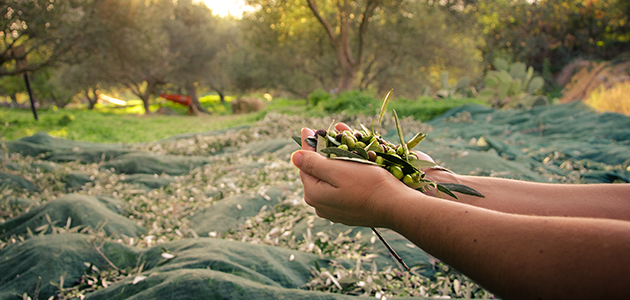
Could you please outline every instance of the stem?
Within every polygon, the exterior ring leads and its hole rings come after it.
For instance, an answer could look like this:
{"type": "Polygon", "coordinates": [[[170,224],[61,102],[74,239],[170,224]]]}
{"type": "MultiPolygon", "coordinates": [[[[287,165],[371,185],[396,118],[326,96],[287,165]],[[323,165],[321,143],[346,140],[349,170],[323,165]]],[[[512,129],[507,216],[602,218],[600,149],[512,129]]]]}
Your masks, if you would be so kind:
{"type": "Polygon", "coordinates": [[[406,265],[402,259],[395,251],[385,240],[377,229],[373,227],[370,227],[373,231],[381,241],[384,244],[391,254],[405,270],[409,272],[410,268],[406,265]]]}

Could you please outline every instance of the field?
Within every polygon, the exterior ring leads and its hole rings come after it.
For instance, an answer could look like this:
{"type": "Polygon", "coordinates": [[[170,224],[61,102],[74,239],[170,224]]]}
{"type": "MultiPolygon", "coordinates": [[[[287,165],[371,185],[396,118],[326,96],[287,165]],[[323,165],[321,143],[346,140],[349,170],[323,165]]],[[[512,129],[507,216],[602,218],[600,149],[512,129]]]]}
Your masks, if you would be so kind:
{"type": "MultiPolygon", "coordinates": [[[[241,298],[247,295],[308,299],[347,299],[353,295],[370,295],[378,298],[411,297],[492,298],[492,294],[449,266],[433,258],[393,231],[381,230],[387,241],[413,270],[404,272],[369,228],[343,226],[321,219],[302,200],[303,190],[297,170],[289,161],[289,155],[299,147],[290,139],[304,126],[326,128],[332,120],[368,124],[374,117],[374,101],[357,97],[347,103],[361,103],[329,114],[323,105],[276,98],[261,112],[244,115],[214,114],[206,116],[144,116],[80,110],[41,111],[41,121],[33,121],[29,111],[1,110],[4,127],[1,150],[0,269],[9,271],[0,275],[0,298],[63,299],[79,298],[102,299],[141,297],[150,298],[176,294],[183,298],[241,298]]],[[[630,155],[628,149],[630,118],[617,114],[600,114],[577,102],[528,110],[496,110],[480,105],[458,106],[423,123],[417,111],[409,110],[400,122],[408,135],[420,131],[430,135],[418,148],[433,156],[439,163],[459,173],[557,183],[630,182],[630,155]]],[[[384,120],[385,139],[395,140],[394,120],[388,115],[384,120]]],[[[404,105],[411,100],[396,100],[390,105],[404,105]]],[[[447,102],[432,104],[446,111],[447,102]]]]}

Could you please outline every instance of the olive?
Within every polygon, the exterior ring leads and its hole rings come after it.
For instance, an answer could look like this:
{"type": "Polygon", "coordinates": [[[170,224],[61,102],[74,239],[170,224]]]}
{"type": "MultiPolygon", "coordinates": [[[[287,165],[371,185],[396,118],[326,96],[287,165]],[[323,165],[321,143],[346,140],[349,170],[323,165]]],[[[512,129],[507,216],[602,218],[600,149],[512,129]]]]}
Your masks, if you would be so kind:
{"type": "Polygon", "coordinates": [[[362,133],[357,131],[357,132],[354,133],[355,138],[360,141],[361,140],[363,139],[363,135],[362,133]]]}
{"type": "Polygon", "coordinates": [[[406,185],[410,185],[414,183],[414,180],[412,176],[408,174],[407,174],[405,175],[404,175],[402,179],[403,183],[408,184],[406,185]]]}
{"type": "Polygon", "coordinates": [[[405,154],[404,153],[404,147],[402,145],[398,145],[396,148],[396,154],[401,155],[405,154]]]}
{"type": "Polygon", "coordinates": [[[383,157],[379,156],[376,156],[375,160],[373,161],[376,163],[380,165],[383,165],[384,164],[384,160],[383,157]]]}
{"type": "Polygon", "coordinates": [[[377,157],[376,152],[371,150],[367,152],[368,156],[368,160],[373,161],[375,161],[377,157]]]}
{"type": "Polygon", "coordinates": [[[349,145],[343,144],[338,147],[338,148],[343,150],[347,150],[349,149],[348,146],[349,145]]]}
{"type": "Polygon", "coordinates": [[[399,166],[393,165],[395,166],[390,166],[389,169],[390,173],[395,176],[399,180],[403,178],[404,174],[402,170],[399,166]]]}
{"type": "Polygon", "coordinates": [[[315,134],[316,136],[320,135],[318,136],[326,137],[327,133],[327,131],[323,129],[317,129],[319,130],[315,131],[315,134]]]}

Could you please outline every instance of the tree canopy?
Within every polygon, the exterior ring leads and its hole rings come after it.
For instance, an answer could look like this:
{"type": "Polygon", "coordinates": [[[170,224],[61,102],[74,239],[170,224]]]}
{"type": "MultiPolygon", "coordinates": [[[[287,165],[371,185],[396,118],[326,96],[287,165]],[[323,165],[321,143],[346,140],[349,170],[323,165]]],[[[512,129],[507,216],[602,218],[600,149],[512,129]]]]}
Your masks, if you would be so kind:
{"type": "Polygon", "coordinates": [[[212,90],[224,97],[227,93],[238,94],[259,90],[287,92],[304,98],[318,88],[334,93],[352,89],[380,93],[396,88],[398,95],[414,98],[430,89],[439,89],[451,82],[468,76],[472,85],[483,86],[483,74],[496,58],[532,65],[539,72],[554,73],[575,58],[613,59],[627,51],[630,40],[630,4],[624,0],[576,1],[550,0],[447,0],[246,0],[255,9],[240,18],[215,16],[202,2],[190,0],[11,0],[0,3],[0,92],[14,98],[22,89],[11,76],[33,71],[40,100],[63,105],[74,95],[81,95],[93,106],[99,90],[111,88],[127,89],[144,101],[147,113],[150,101],[162,90],[176,91],[190,95],[196,103],[198,89],[212,90]]]}

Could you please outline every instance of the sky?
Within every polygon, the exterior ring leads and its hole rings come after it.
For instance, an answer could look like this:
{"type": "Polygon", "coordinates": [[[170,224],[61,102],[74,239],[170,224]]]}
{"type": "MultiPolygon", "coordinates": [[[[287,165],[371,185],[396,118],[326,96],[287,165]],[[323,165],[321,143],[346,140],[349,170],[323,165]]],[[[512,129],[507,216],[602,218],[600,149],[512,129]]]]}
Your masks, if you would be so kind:
{"type": "Polygon", "coordinates": [[[200,0],[203,2],[212,10],[214,14],[221,16],[226,16],[229,14],[236,17],[241,17],[244,9],[247,9],[247,6],[245,5],[243,0],[200,0]]]}

